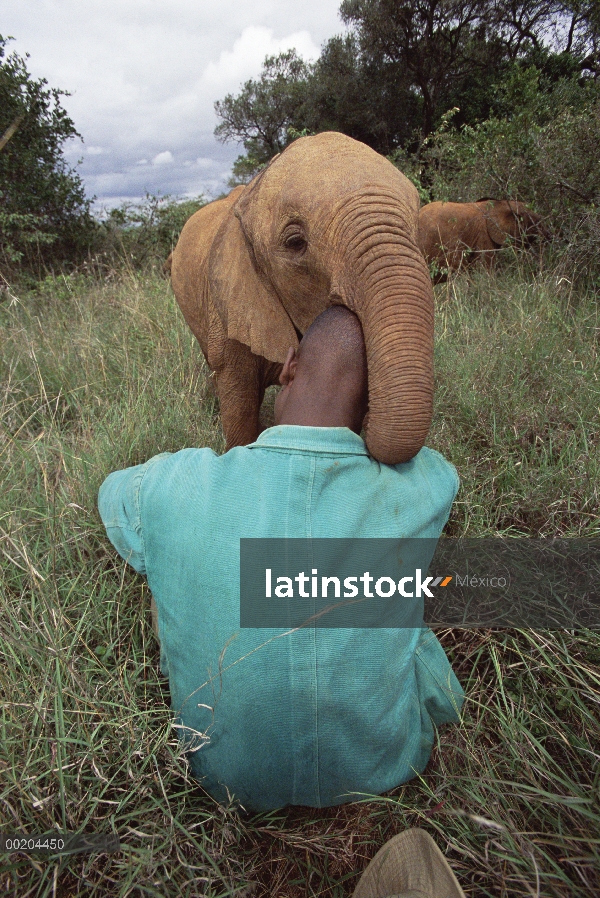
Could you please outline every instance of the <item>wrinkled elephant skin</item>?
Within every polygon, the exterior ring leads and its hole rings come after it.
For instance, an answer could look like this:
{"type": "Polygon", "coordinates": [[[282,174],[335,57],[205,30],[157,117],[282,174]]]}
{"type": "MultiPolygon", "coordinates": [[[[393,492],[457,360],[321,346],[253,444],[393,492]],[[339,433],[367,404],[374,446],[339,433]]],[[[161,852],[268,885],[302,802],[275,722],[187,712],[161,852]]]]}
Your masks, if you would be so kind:
{"type": "Polygon", "coordinates": [[[431,280],[417,241],[419,200],[415,188],[391,163],[363,144],[338,133],[328,132],[296,140],[248,184],[199,210],[187,221],[171,259],[172,286],[178,303],[215,376],[227,448],[251,442],[258,436],[260,407],[266,386],[276,383],[286,355],[320,312],[332,304],[344,304],[358,315],[364,331],[369,375],[369,414],[365,425],[367,446],[373,457],[387,464],[410,460],[424,444],[431,422],[433,390],[433,297],[431,280]]]}
{"type": "Polygon", "coordinates": [[[498,251],[510,237],[520,246],[529,244],[538,238],[549,239],[550,235],[540,216],[528,209],[520,202],[485,198],[473,203],[433,202],[422,207],[419,214],[419,245],[428,264],[436,263],[435,281],[444,280],[448,271],[453,271],[479,260],[489,268],[493,266],[498,251]]]}

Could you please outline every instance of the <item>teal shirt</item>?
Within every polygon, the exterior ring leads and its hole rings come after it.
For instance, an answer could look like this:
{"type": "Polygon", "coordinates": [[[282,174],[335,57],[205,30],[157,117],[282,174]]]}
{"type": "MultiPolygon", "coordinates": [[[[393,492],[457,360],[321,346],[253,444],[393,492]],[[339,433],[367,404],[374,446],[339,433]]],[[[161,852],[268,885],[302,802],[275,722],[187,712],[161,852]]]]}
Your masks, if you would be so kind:
{"type": "Polygon", "coordinates": [[[457,471],[438,453],[425,447],[410,462],[393,467],[379,464],[369,456],[363,440],[348,429],[277,426],[264,431],[253,445],[235,448],[220,457],[207,447],[159,455],[144,464],[110,474],[99,491],[99,509],[109,537],[120,555],[146,576],[157,606],[163,670],[168,674],[175,722],[186,741],[192,773],[218,801],[234,795],[247,810],[266,810],[293,804],[323,807],[356,800],[359,793],[378,794],[405,782],[425,767],[433,745],[434,725],[457,720],[464,696],[439,643],[430,629],[303,629],[288,633],[282,630],[239,629],[239,539],[245,537],[439,537],[458,488],[457,471]]]}

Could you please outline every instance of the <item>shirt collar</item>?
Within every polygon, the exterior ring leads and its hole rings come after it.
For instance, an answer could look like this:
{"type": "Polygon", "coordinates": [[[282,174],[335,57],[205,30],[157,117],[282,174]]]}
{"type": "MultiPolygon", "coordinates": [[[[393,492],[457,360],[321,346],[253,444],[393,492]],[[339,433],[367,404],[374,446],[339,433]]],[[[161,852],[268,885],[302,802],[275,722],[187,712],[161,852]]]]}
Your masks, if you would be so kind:
{"type": "Polygon", "coordinates": [[[326,453],[348,455],[369,455],[366,446],[362,438],[346,427],[315,427],[292,425],[278,425],[267,429],[261,433],[256,442],[248,447],[285,449],[319,453],[326,453]]]}

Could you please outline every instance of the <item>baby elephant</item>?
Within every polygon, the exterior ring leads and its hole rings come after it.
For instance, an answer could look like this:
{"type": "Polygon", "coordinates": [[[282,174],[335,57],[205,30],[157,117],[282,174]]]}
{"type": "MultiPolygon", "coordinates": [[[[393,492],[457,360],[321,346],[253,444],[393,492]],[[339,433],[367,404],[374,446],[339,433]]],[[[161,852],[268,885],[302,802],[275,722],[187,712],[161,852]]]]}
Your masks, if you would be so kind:
{"type": "Polygon", "coordinates": [[[510,237],[519,245],[530,245],[536,238],[550,239],[550,233],[544,225],[541,216],[527,209],[521,202],[484,198],[472,203],[433,202],[422,207],[419,213],[419,246],[427,262],[436,264],[437,270],[434,274],[434,281],[439,282],[446,279],[448,272],[481,259],[489,270],[493,267],[497,252],[510,237]]]}

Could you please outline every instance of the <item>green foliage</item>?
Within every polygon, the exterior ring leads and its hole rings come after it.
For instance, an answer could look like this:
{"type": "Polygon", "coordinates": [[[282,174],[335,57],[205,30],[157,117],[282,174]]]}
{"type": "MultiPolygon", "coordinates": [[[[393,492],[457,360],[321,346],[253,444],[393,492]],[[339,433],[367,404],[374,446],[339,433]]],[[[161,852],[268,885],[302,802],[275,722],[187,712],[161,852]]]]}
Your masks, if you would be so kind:
{"type": "Polygon", "coordinates": [[[288,128],[292,126],[299,128],[304,127],[302,107],[305,101],[307,81],[311,69],[297,54],[295,50],[290,50],[265,59],[261,76],[258,80],[248,79],[237,98],[230,94],[215,103],[215,111],[222,120],[215,130],[215,137],[224,142],[232,140],[243,143],[247,153],[234,164],[234,179],[243,184],[275,155],[283,150],[289,143],[288,128]]]}
{"type": "Polygon", "coordinates": [[[201,196],[194,199],[175,199],[168,196],[160,197],[148,194],[141,204],[126,203],[110,211],[103,219],[94,246],[96,258],[101,258],[112,267],[124,261],[137,270],[151,265],[162,265],[174,247],[185,223],[192,215],[206,204],[206,199],[201,196]]]}
{"type": "Polygon", "coordinates": [[[309,136],[313,133],[307,128],[299,130],[293,127],[288,127],[288,136],[291,141],[304,137],[309,136]]]}
{"type": "Polygon", "coordinates": [[[432,132],[447,109],[455,105],[462,111],[454,124],[474,124],[495,114],[496,86],[501,83],[510,64],[523,59],[543,70],[550,79],[588,71],[600,74],[600,59],[597,52],[600,33],[595,5],[591,2],[554,0],[415,0],[343,0],[340,11],[344,21],[354,28],[361,55],[375,62],[380,72],[378,80],[385,83],[387,70],[394,72],[397,85],[416,93],[422,100],[421,132],[426,135],[432,132]]]}
{"type": "Polygon", "coordinates": [[[233,183],[246,183],[270,158],[288,145],[290,130],[312,132],[337,129],[387,155],[401,148],[410,153],[418,151],[424,138],[436,130],[449,109],[458,108],[451,127],[474,126],[491,118],[503,119],[510,114],[503,85],[513,77],[515,69],[533,68],[540,74],[536,89],[542,94],[552,94],[558,82],[571,84],[571,103],[578,105],[583,79],[600,75],[600,21],[594,0],[409,0],[344,0],[339,11],[350,32],[326,41],[318,61],[310,67],[299,60],[294,51],[266,59],[260,79],[246,82],[238,96],[229,95],[214,106],[222,120],[215,132],[220,139],[242,142],[247,152],[235,162],[233,183]]]}
{"type": "Polygon", "coordinates": [[[433,130],[437,114],[447,106],[448,92],[466,80],[479,82],[481,74],[502,55],[501,44],[489,36],[493,6],[488,0],[400,0],[343,0],[340,10],[342,19],[355,29],[361,54],[383,72],[387,71],[402,90],[417,94],[421,100],[421,129],[426,135],[433,130]]]}
{"type": "MultiPolygon", "coordinates": [[[[484,196],[519,199],[543,215],[556,239],[555,251],[563,258],[568,277],[591,277],[600,281],[600,172],[597,149],[600,144],[600,86],[590,81],[581,86],[571,78],[558,80],[551,90],[539,91],[541,77],[538,69],[515,66],[499,93],[498,104],[506,113],[504,118],[493,118],[473,126],[465,125],[458,131],[448,126],[453,109],[444,117],[441,126],[423,142],[419,155],[407,157],[423,201],[469,202],[484,196]]],[[[397,153],[391,160],[403,170],[404,158],[397,153]]]]}
{"type": "Polygon", "coordinates": [[[237,157],[232,166],[232,176],[228,179],[227,184],[231,188],[249,183],[252,179],[267,163],[272,156],[265,151],[264,146],[260,138],[246,138],[243,142],[247,152],[237,157]]]}
{"type": "Polygon", "coordinates": [[[79,136],[72,121],[62,107],[60,101],[65,92],[55,88],[47,88],[45,79],[34,80],[27,69],[25,60],[14,53],[6,54],[7,39],[0,35],[0,134],[4,135],[0,152],[0,265],[7,271],[19,266],[39,272],[47,265],[80,259],[94,235],[95,224],[90,213],[90,203],[85,197],[84,186],[77,172],[68,166],[63,156],[64,140],[79,136]]]}
{"type": "Polygon", "coordinates": [[[420,124],[422,101],[407,85],[396,69],[380,66],[374,61],[361,53],[356,35],[352,34],[331,38],[323,47],[321,55],[314,67],[308,85],[304,116],[314,132],[329,130],[340,131],[385,153],[410,141],[420,124]]]}
{"type": "MultiPolygon", "coordinates": [[[[458,107],[453,107],[442,116],[440,124],[434,133],[428,136],[422,141],[419,152],[410,152],[400,147],[393,151],[387,158],[415,185],[422,205],[433,201],[434,189],[430,186],[432,178],[431,169],[437,174],[441,169],[441,160],[445,154],[452,154],[454,150],[454,142],[447,142],[444,138],[455,116],[459,111],[458,107]]],[[[441,175],[439,188],[445,183],[441,175]]]]}

